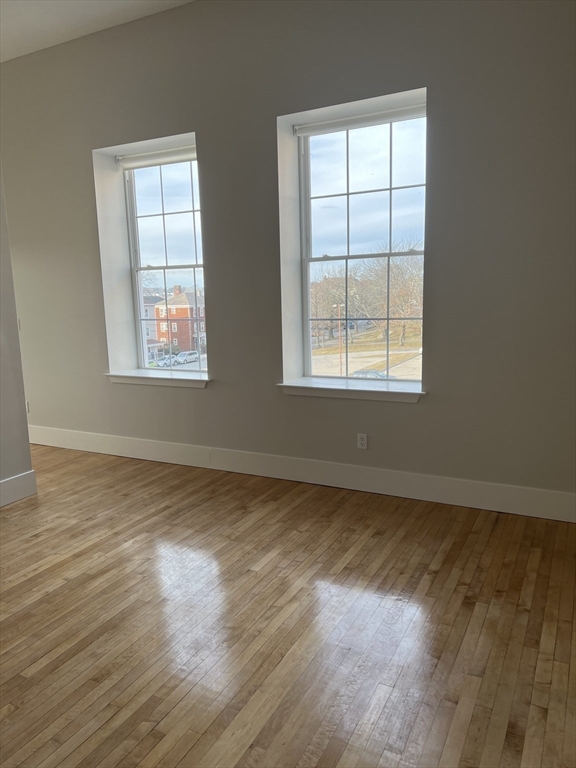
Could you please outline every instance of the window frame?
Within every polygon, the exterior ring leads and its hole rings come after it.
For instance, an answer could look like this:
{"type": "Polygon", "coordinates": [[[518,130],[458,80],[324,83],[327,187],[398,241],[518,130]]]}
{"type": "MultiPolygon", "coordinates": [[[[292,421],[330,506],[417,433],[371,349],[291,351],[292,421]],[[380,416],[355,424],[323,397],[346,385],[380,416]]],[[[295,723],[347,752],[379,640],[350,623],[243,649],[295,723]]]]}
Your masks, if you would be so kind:
{"type": "MultiPolygon", "coordinates": [[[[138,232],[138,221],[134,169],[149,167],[161,167],[176,162],[198,162],[195,150],[183,150],[177,160],[166,162],[151,162],[147,165],[139,165],[135,168],[129,167],[123,169],[126,206],[127,229],[130,247],[130,264],[132,283],[133,305],[138,357],[138,370],[148,371],[150,367],[146,356],[148,352],[141,327],[147,318],[140,315],[140,298],[139,273],[144,272],[162,271],[165,279],[167,272],[172,271],[190,270],[205,269],[204,259],[200,262],[171,265],[167,263],[162,266],[142,266],[141,262],[138,232]]],[[[166,319],[161,323],[160,332],[166,331],[170,340],[177,324],[168,318],[176,314],[176,308],[167,305],[159,308],[160,317],[166,319]]],[[[191,212],[193,217],[195,254],[197,260],[199,250],[203,253],[201,234],[196,232],[196,213],[201,214],[201,207],[196,208],[193,195],[191,212]],[[200,249],[196,239],[200,237],[200,249]]],[[[201,368],[188,373],[207,375],[207,365],[205,370],[201,368]]],[[[174,372],[171,363],[166,372],[174,372]]],[[[162,209],[162,218],[173,213],[165,214],[162,209]]],[[[163,288],[166,294],[166,279],[163,288]]],[[[193,281],[196,290],[196,276],[193,281]]],[[[189,317],[188,322],[194,322],[189,317]]],[[[201,366],[201,356],[199,362],[201,366]]]]}
{"type": "MultiPolygon", "coordinates": [[[[327,130],[325,125],[318,130],[311,128],[298,138],[300,216],[302,272],[302,331],[303,365],[304,377],[308,377],[347,380],[359,380],[349,373],[348,342],[346,340],[346,375],[333,376],[312,372],[312,352],[310,326],[313,321],[311,307],[310,265],[316,263],[344,262],[346,271],[344,279],[345,305],[348,299],[348,263],[353,260],[374,259],[387,259],[387,318],[366,318],[370,320],[381,320],[387,323],[386,359],[388,376],[389,370],[390,320],[403,320],[423,323],[423,316],[415,318],[410,317],[390,318],[390,259],[406,256],[420,256],[425,262],[425,242],[422,250],[398,251],[391,250],[382,253],[337,255],[328,257],[313,257],[312,252],[312,201],[311,186],[310,137],[320,135],[326,135],[333,132],[348,131],[369,126],[391,125],[395,123],[426,118],[426,107],[410,109],[408,113],[393,111],[369,118],[363,124],[361,120],[339,121],[331,130],[327,130]]],[[[347,232],[350,239],[350,222],[349,201],[351,196],[376,191],[385,191],[389,193],[389,217],[390,239],[392,231],[392,214],[393,194],[394,190],[423,188],[426,196],[426,178],[423,184],[393,186],[392,169],[393,158],[392,149],[392,132],[390,127],[389,186],[378,190],[352,191],[348,189],[341,196],[347,200],[347,232]]],[[[348,339],[348,314],[346,310],[341,322],[339,318],[333,318],[339,323],[344,322],[346,329],[345,338],[348,339]]],[[[399,382],[417,382],[421,384],[421,379],[393,379],[399,382]]],[[[346,165],[348,170],[349,150],[347,143],[346,154],[346,165]]]]}

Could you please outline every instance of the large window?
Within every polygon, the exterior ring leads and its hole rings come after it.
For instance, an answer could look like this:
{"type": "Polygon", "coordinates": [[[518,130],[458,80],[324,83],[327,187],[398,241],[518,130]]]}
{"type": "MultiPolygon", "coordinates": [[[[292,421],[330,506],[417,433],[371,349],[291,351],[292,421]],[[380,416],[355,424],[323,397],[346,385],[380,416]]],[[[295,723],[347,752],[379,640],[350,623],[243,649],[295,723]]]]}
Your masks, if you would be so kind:
{"type": "Polygon", "coordinates": [[[198,319],[204,316],[205,297],[197,159],[148,165],[142,160],[135,162],[129,158],[119,158],[124,167],[132,262],[133,286],[140,367],[202,372],[207,370],[206,334],[198,319]],[[131,169],[131,163],[140,166],[131,169]]]}
{"type": "Polygon", "coordinates": [[[338,120],[336,125],[314,123],[296,129],[299,139],[303,273],[304,376],[329,377],[391,381],[420,381],[422,376],[422,305],[424,241],[426,126],[424,107],[403,112],[395,111],[362,119],[338,120]]]}

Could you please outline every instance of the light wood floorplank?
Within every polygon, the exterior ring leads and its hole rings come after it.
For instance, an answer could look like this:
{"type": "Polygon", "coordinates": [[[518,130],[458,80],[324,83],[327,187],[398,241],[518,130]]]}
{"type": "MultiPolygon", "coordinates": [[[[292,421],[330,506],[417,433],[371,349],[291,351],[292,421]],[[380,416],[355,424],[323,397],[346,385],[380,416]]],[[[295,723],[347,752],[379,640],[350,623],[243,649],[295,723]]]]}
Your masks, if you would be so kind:
{"type": "Polygon", "coordinates": [[[33,446],[39,496],[11,504],[0,511],[0,763],[3,768],[530,768],[576,768],[576,644],[575,621],[576,525],[252,476],[33,446]]]}

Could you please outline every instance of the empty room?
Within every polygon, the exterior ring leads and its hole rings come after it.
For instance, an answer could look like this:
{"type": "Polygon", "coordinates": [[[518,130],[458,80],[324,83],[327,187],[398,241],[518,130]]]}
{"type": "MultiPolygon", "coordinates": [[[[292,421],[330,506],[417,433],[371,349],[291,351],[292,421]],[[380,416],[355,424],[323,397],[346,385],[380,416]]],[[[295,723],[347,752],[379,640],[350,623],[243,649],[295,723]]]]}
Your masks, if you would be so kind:
{"type": "Polygon", "coordinates": [[[0,416],[0,766],[10,768],[576,768],[575,222],[575,8],[573,0],[0,0],[2,193],[0,416]]]}

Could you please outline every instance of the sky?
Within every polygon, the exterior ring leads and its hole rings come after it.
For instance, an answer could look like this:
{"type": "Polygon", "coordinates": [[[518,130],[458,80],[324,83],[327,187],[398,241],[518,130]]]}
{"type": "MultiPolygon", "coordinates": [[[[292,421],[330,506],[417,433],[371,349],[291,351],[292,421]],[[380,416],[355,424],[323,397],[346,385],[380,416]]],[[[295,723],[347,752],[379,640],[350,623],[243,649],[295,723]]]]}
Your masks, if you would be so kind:
{"type": "Polygon", "coordinates": [[[348,130],[348,176],[347,180],[346,131],[310,137],[310,161],[312,256],[333,255],[346,255],[349,228],[350,254],[374,253],[388,250],[391,238],[393,251],[397,244],[408,241],[424,243],[424,186],[416,186],[410,189],[393,189],[402,186],[425,184],[425,117],[391,124],[348,130]],[[349,199],[349,222],[347,218],[347,192],[351,193],[349,199]],[[391,195],[392,220],[390,223],[390,196],[391,195]],[[392,162],[390,165],[390,145],[392,149],[392,162]]]}
{"type": "Polygon", "coordinates": [[[198,263],[202,262],[201,228],[197,162],[193,161],[149,168],[136,169],[134,173],[139,242],[141,261],[142,265],[159,266],[198,263]]]}

